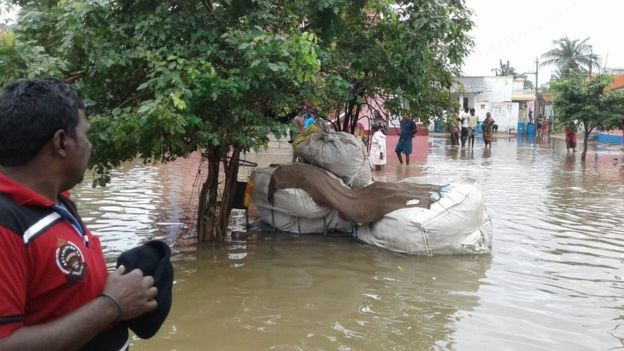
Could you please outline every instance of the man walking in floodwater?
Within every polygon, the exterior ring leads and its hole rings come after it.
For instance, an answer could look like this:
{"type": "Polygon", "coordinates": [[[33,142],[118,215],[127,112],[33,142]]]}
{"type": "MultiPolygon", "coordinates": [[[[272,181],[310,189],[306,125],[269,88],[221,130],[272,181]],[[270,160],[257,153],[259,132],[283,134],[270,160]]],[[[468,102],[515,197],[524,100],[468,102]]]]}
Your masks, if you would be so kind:
{"type": "Polygon", "coordinates": [[[409,165],[409,158],[412,151],[412,139],[417,131],[417,127],[415,122],[411,119],[404,115],[400,122],[400,136],[395,151],[399,160],[400,164],[403,164],[402,155],[400,154],[405,154],[405,159],[406,165],[409,165]]]}

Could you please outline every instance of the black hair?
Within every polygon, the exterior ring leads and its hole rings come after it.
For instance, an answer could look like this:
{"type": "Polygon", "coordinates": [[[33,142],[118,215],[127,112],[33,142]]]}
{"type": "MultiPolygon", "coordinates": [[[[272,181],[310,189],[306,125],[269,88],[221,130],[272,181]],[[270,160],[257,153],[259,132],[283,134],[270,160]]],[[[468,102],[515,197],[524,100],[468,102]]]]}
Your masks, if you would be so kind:
{"type": "Polygon", "coordinates": [[[76,127],[78,123],[80,111],[85,109],[83,100],[79,92],[69,85],[56,79],[44,78],[46,79],[20,80],[5,87],[0,95],[0,165],[7,166],[18,166],[26,164],[36,156],[47,142],[51,139],[56,131],[63,130],[71,136],[76,138],[76,127]]]}
{"type": "Polygon", "coordinates": [[[470,112],[472,113],[476,112],[474,108],[470,108],[470,112]]]}

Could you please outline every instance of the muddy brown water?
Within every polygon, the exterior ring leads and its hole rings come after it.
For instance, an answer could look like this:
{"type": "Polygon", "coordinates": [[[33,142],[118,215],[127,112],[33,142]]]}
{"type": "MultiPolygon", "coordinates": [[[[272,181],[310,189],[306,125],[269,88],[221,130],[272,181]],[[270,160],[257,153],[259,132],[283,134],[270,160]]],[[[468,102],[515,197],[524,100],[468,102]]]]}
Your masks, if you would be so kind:
{"type": "MultiPolygon", "coordinates": [[[[113,183],[106,188],[91,189],[88,181],[73,191],[86,223],[101,236],[107,260],[111,266],[119,253],[153,237],[165,240],[173,246],[175,271],[174,304],[169,318],[155,337],[149,340],[132,339],[132,350],[543,350],[624,350],[624,154],[619,148],[592,145],[585,164],[580,163],[580,153],[567,153],[561,139],[550,139],[539,143],[515,138],[498,138],[489,152],[479,139],[474,150],[449,147],[447,140],[439,137],[416,137],[411,166],[399,166],[393,156],[384,171],[374,174],[380,180],[394,180],[414,175],[469,176],[479,179],[494,229],[492,256],[411,257],[360,244],[349,237],[326,237],[319,235],[295,237],[284,234],[255,234],[218,245],[195,243],[192,227],[192,197],[196,195],[197,157],[162,166],[129,164],[113,172],[113,183]]],[[[256,157],[286,162],[291,158],[282,150],[268,150],[256,157]]]]}

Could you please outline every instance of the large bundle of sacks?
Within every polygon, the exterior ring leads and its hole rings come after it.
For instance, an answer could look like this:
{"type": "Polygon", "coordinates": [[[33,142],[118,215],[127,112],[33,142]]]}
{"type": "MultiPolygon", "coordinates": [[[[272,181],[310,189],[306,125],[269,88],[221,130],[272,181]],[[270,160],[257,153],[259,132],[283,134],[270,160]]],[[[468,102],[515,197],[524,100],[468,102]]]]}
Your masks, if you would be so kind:
{"type": "Polygon", "coordinates": [[[295,140],[300,157],[309,164],[280,165],[273,167],[256,169],[253,174],[254,186],[252,200],[259,210],[262,221],[280,230],[302,234],[307,233],[346,232],[351,233],[363,242],[397,252],[418,255],[449,254],[482,254],[491,252],[492,231],[489,217],[486,211],[477,182],[472,179],[453,180],[413,178],[394,183],[373,182],[365,151],[361,154],[360,141],[345,133],[335,133],[321,128],[305,136],[305,140],[295,140]],[[360,163],[365,164],[366,172],[360,167],[360,163]],[[351,166],[345,167],[350,162],[351,166]]]}
{"type": "Polygon", "coordinates": [[[448,254],[487,254],[491,252],[492,238],[492,229],[490,219],[483,202],[480,189],[475,179],[465,178],[454,180],[423,178],[406,178],[403,182],[411,182],[443,185],[440,199],[432,203],[429,208],[423,208],[417,207],[400,209],[387,214],[379,221],[372,223],[360,225],[358,229],[358,239],[366,243],[398,252],[417,255],[448,254]]]}

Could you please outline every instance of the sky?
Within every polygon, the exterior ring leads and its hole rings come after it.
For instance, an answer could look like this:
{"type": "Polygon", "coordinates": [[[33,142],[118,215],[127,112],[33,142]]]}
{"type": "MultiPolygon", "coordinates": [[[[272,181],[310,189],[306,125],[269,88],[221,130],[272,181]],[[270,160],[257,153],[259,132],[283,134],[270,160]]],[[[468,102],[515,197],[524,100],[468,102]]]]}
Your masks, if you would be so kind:
{"type": "MultiPolygon", "coordinates": [[[[465,0],[467,6],[473,10],[474,27],[470,34],[475,44],[463,67],[464,75],[474,76],[495,75],[492,69],[499,66],[499,59],[503,59],[504,64],[508,60],[518,73],[535,72],[535,63],[536,57],[541,60],[541,55],[555,46],[551,42],[566,36],[571,39],[584,39],[589,37],[594,53],[599,55],[604,67],[605,59],[607,68],[624,68],[624,44],[621,24],[624,20],[624,0],[465,0]]],[[[555,67],[542,66],[538,69],[540,85],[548,82],[555,67]]],[[[535,74],[526,74],[530,80],[535,81],[535,74]]]]}

